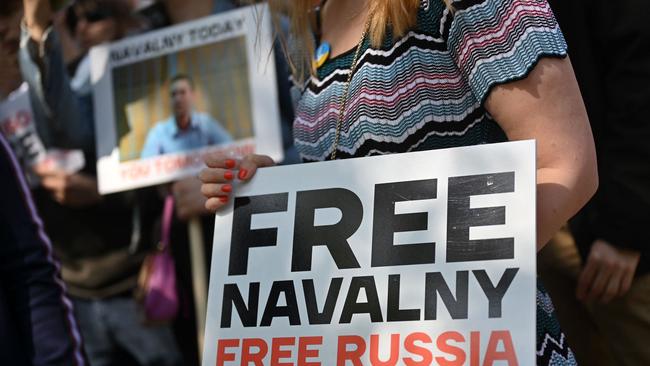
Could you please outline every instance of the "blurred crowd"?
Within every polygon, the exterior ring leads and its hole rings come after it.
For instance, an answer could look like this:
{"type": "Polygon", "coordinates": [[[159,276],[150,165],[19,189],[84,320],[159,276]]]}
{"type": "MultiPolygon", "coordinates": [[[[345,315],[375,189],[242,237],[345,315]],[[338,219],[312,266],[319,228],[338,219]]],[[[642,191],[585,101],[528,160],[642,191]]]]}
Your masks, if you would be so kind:
{"type": "MultiPolygon", "coordinates": [[[[209,254],[214,223],[205,209],[197,178],[189,178],[158,187],[102,196],[98,191],[95,164],[95,137],[89,51],[93,46],[237,8],[241,5],[236,1],[168,0],[164,1],[88,0],[67,1],[11,0],[0,3],[0,37],[2,44],[0,59],[0,98],[4,99],[24,81],[28,83],[37,134],[46,148],[81,149],[86,163],[80,171],[70,171],[51,164],[37,164],[25,167],[35,173],[38,182],[31,192],[57,257],[61,262],[61,274],[74,307],[74,314],[83,338],[84,352],[91,365],[196,365],[199,360],[191,278],[187,219],[199,216],[203,222],[203,233],[209,254]],[[143,260],[161,239],[162,204],[167,196],[173,197],[175,214],[171,224],[172,253],[175,260],[180,306],[175,321],[162,324],[146,324],[134,294],[143,260]]],[[[290,145],[289,124],[294,117],[290,107],[282,110],[288,161],[296,159],[290,145]]],[[[281,95],[285,108],[288,95],[288,79],[286,64],[279,75],[281,95]]],[[[0,356],[10,347],[2,341],[0,356]]]]}
{"type": "MultiPolygon", "coordinates": [[[[0,101],[24,83],[28,82],[36,129],[44,146],[83,150],[86,163],[81,170],[72,172],[55,166],[30,166],[38,180],[30,192],[52,245],[80,332],[68,354],[50,353],[50,357],[73,357],[79,345],[91,365],[197,365],[199,360],[191,278],[187,220],[193,217],[202,217],[206,249],[209,254],[214,223],[205,208],[198,178],[187,178],[167,185],[101,196],[97,187],[94,118],[88,52],[93,46],[237,8],[245,1],[215,0],[86,0],[64,1],[36,0],[1,0],[0,5],[0,101]],[[163,204],[167,195],[175,200],[175,213],[171,226],[171,249],[175,260],[180,309],[174,321],[161,324],[144,323],[141,310],[133,295],[144,258],[160,239],[163,204]]],[[[650,249],[645,229],[650,222],[650,92],[650,31],[647,20],[650,10],[646,2],[565,1],[549,0],[567,39],[570,55],[587,107],[598,150],[600,187],[597,197],[539,254],[539,271],[556,305],[558,315],[579,361],[585,365],[650,365],[650,350],[644,344],[650,336],[650,249]]],[[[280,49],[275,50],[286,162],[297,162],[290,131],[293,116],[287,64],[280,49]]],[[[4,321],[2,295],[7,293],[8,269],[2,267],[6,258],[0,258],[0,323],[4,321]]],[[[12,349],[0,328],[0,362],[21,348],[12,349]]],[[[25,346],[23,357],[40,351],[38,346],[25,346]]],[[[67,335],[59,335],[51,350],[64,343],[67,335]]],[[[35,339],[42,328],[32,328],[26,335],[35,339]]],[[[4,216],[11,206],[9,200],[1,199],[4,216]]],[[[11,251],[0,249],[0,256],[13,255],[11,251]]],[[[27,301],[25,306],[38,306],[38,301],[27,301]]],[[[10,239],[2,235],[0,248],[10,239]]],[[[20,190],[18,185],[2,188],[20,190]]],[[[30,225],[41,225],[37,218],[30,225]]]]}

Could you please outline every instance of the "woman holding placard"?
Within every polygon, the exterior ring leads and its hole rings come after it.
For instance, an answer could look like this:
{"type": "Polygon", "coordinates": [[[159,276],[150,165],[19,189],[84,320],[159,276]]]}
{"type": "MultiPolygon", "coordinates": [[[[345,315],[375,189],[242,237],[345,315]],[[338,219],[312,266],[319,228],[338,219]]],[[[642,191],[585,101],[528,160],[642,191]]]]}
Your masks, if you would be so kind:
{"type": "MultiPolygon", "coordinates": [[[[565,41],[546,0],[464,0],[448,3],[438,0],[410,0],[324,1],[315,9],[311,0],[293,2],[289,9],[294,44],[302,46],[302,52],[289,52],[296,88],[300,92],[294,125],[295,144],[304,161],[317,161],[528,139],[537,139],[537,241],[539,249],[593,194],[597,186],[595,151],[586,113],[567,53],[565,41]]],[[[216,210],[228,202],[232,179],[250,180],[257,168],[274,164],[269,157],[252,155],[239,160],[210,155],[206,158],[207,168],[201,174],[207,209],[216,210]]],[[[566,365],[576,361],[567,346],[552,314],[542,310],[552,308],[542,289],[538,294],[538,365],[556,361],[559,353],[566,365]],[[561,349],[544,346],[551,337],[561,349]]]]}

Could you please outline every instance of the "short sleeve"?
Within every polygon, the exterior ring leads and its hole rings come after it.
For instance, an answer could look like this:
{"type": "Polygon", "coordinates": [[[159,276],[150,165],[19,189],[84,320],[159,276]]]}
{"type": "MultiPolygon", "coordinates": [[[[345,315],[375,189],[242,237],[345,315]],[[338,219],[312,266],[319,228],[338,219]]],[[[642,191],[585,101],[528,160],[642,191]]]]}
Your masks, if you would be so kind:
{"type": "Polygon", "coordinates": [[[447,41],[451,56],[470,86],[478,101],[484,102],[489,92],[493,86],[525,78],[542,57],[565,57],[567,53],[567,45],[553,13],[546,0],[460,0],[453,4],[453,17],[447,41]]]}

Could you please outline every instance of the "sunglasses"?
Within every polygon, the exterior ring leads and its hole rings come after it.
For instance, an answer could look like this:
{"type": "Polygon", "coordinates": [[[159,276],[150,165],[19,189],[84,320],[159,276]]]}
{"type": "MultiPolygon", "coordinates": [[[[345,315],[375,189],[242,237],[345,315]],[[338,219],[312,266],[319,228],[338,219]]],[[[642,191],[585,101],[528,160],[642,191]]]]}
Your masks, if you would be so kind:
{"type": "Polygon", "coordinates": [[[82,13],[80,17],[91,23],[101,21],[111,17],[112,15],[108,10],[104,10],[98,9],[96,10],[82,13]]]}
{"type": "Polygon", "coordinates": [[[110,9],[100,8],[88,11],[83,11],[79,13],[75,11],[74,7],[71,6],[67,8],[66,15],[66,21],[68,29],[73,33],[80,20],[84,20],[91,23],[102,21],[113,17],[113,14],[110,9]]]}

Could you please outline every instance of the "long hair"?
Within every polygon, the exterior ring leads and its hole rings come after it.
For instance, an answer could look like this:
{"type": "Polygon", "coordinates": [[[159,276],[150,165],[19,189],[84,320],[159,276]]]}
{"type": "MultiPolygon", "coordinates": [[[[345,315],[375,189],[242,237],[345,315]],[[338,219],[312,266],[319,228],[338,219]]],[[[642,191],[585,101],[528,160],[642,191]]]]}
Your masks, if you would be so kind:
{"type": "MultiPolygon", "coordinates": [[[[290,36],[293,42],[301,52],[289,52],[287,39],[279,32],[278,37],[291,69],[293,75],[297,82],[302,83],[305,77],[314,72],[311,61],[315,51],[315,46],[312,34],[312,27],[314,15],[314,0],[293,0],[288,6],[286,0],[268,0],[277,30],[279,23],[279,17],[284,13],[290,18],[290,36]]],[[[413,27],[417,20],[417,14],[422,0],[368,0],[370,8],[369,37],[373,47],[380,47],[386,35],[387,26],[390,25],[392,34],[396,37],[401,37],[413,27]]],[[[452,0],[437,0],[444,1],[449,7],[452,0]]]]}

